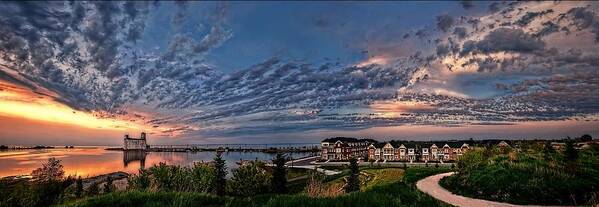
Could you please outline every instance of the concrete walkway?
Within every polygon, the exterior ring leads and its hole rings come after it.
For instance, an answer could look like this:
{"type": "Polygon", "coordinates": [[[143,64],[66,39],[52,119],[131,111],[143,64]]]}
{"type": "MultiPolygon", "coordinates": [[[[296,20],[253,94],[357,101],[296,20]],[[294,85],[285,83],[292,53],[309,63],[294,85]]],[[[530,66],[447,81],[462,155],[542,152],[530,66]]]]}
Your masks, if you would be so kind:
{"type": "MultiPolygon", "coordinates": [[[[311,169],[311,170],[315,169],[319,172],[323,173],[328,176],[332,175],[336,175],[342,172],[337,171],[329,170],[327,170],[322,168],[318,168],[320,167],[320,165],[316,165],[310,164],[319,159],[318,155],[313,157],[308,157],[295,160],[289,161],[285,164],[288,168],[292,168],[311,169]]],[[[268,162],[267,166],[274,166],[273,164],[269,163],[268,162]]]]}
{"type": "Polygon", "coordinates": [[[456,195],[445,189],[439,185],[439,181],[444,177],[452,175],[454,172],[444,173],[431,176],[425,178],[417,182],[416,185],[419,190],[435,198],[444,202],[455,206],[464,207],[519,207],[521,206],[534,207],[534,205],[517,205],[506,203],[497,202],[479,199],[464,197],[465,196],[456,195]]]}
{"type": "Polygon", "coordinates": [[[294,168],[308,169],[312,169],[312,170],[316,168],[317,171],[323,173],[328,176],[332,175],[336,175],[342,172],[337,171],[322,169],[323,168],[318,168],[318,166],[308,165],[304,165],[302,166],[289,166],[287,167],[294,168]]]}

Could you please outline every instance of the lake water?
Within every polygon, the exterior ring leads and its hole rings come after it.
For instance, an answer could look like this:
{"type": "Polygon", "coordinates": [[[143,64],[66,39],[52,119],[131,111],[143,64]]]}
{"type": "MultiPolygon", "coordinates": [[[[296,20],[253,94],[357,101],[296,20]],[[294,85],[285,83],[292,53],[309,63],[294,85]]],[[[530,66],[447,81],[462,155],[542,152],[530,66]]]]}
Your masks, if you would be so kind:
{"type": "MultiPolygon", "coordinates": [[[[148,153],[115,151],[107,150],[103,147],[78,147],[71,149],[58,148],[54,149],[16,150],[0,151],[0,177],[16,175],[26,175],[46,162],[48,158],[53,157],[61,160],[67,175],[75,175],[85,177],[98,175],[118,171],[122,171],[130,173],[136,173],[140,167],[148,167],[163,162],[170,164],[189,166],[195,162],[206,161],[210,161],[215,157],[215,152],[211,151],[193,152],[146,152],[148,153]]],[[[236,161],[242,160],[252,160],[256,159],[266,161],[270,161],[276,155],[259,152],[223,152],[223,158],[227,163],[228,169],[233,169],[237,167],[236,161]]],[[[289,155],[296,158],[314,155],[314,153],[293,153],[289,155]]]]}

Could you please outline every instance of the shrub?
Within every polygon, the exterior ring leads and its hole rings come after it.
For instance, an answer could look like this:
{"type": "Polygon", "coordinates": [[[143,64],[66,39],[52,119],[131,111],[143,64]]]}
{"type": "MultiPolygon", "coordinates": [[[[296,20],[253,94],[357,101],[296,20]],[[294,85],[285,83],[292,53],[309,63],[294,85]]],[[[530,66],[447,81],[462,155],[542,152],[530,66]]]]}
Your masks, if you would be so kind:
{"type": "Polygon", "coordinates": [[[315,169],[309,172],[307,184],[306,189],[306,194],[310,197],[324,197],[325,194],[324,189],[325,191],[324,181],[326,177],[327,176],[319,172],[315,169]]]}
{"type": "Polygon", "coordinates": [[[99,190],[99,183],[95,182],[94,182],[92,183],[91,183],[86,192],[86,195],[89,196],[94,196],[99,195],[100,191],[99,190]]]}
{"type": "Polygon", "coordinates": [[[115,186],[113,184],[111,176],[107,176],[106,180],[106,184],[105,182],[103,189],[104,193],[110,193],[114,191],[115,186]]]}
{"type": "Polygon", "coordinates": [[[75,192],[75,196],[76,198],[80,198],[83,194],[83,185],[82,178],[79,176],[76,180],[75,192]]]}
{"type": "Polygon", "coordinates": [[[241,166],[233,172],[233,176],[229,183],[229,190],[233,195],[242,196],[253,196],[259,194],[268,192],[270,185],[270,176],[264,169],[260,167],[261,163],[256,161],[241,166]]]}
{"type": "Polygon", "coordinates": [[[152,175],[154,179],[153,186],[154,189],[160,191],[190,191],[192,188],[192,184],[190,181],[191,173],[187,168],[174,165],[167,165],[164,163],[159,163],[158,165],[152,166],[149,170],[152,175]]]}
{"type": "Polygon", "coordinates": [[[193,187],[194,191],[199,192],[208,193],[212,191],[211,185],[214,181],[215,177],[215,171],[213,166],[207,163],[203,163],[202,162],[198,163],[194,163],[194,165],[191,169],[191,176],[193,180],[193,187]]]}
{"type": "Polygon", "coordinates": [[[150,174],[148,170],[143,169],[139,169],[138,174],[134,175],[131,175],[128,179],[128,188],[131,189],[142,190],[147,190],[150,186],[151,185],[150,174]]]}

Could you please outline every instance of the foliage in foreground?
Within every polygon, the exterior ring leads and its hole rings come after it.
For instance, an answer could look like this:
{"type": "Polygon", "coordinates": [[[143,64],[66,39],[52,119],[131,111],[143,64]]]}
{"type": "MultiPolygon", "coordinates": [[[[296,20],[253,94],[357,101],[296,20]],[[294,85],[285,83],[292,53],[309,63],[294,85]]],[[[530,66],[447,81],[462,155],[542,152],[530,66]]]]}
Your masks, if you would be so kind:
{"type": "Polygon", "coordinates": [[[428,196],[417,190],[414,183],[418,180],[427,176],[448,171],[447,169],[441,168],[408,168],[405,177],[399,181],[377,185],[370,188],[362,192],[355,192],[336,197],[317,198],[313,198],[306,195],[277,195],[267,194],[250,197],[229,197],[231,196],[218,197],[202,193],[186,192],[142,192],[138,191],[118,192],[81,200],[65,205],[66,206],[233,206],[241,206],[245,207],[260,206],[272,207],[295,206],[315,207],[324,206],[360,207],[365,206],[447,206],[433,198],[428,196]]]}
{"type": "Polygon", "coordinates": [[[64,171],[60,161],[54,158],[50,158],[47,163],[44,163],[42,167],[34,170],[32,173],[32,180],[22,179],[11,180],[9,179],[0,181],[0,206],[8,206],[12,207],[25,206],[47,206],[66,197],[71,196],[67,189],[71,184],[75,182],[75,179],[68,177],[64,177],[64,171]]]}
{"type": "Polygon", "coordinates": [[[141,169],[137,175],[132,175],[128,180],[130,189],[168,192],[172,191],[183,192],[202,192],[206,193],[210,192],[213,188],[212,184],[214,179],[214,168],[206,163],[196,163],[191,167],[186,167],[174,165],[168,165],[164,163],[160,163],[147,169],[148,170],[141,169]]]}
{"type": "Polygon", "coordinates": [[[599,151],[595,149],[582,150],[578,153],[571,145],[562,153],[541,146],[536,149],[523,149],[522,153],[509,149],[481,149],[467,153],[458,161],[458,173],[442,180],[441,185],[453,192],[466,196],[519,204],[549,204],[572,205],[596,202],[599,189],[599,151]]]}

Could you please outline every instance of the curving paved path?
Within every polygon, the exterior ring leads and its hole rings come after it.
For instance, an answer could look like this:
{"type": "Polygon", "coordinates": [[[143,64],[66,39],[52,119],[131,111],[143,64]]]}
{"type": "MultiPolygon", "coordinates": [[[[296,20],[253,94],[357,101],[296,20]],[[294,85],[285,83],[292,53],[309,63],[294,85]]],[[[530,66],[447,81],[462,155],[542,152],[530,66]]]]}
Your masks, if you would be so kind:
{"type": "Polygon", "coordinates": [[[522,206],[533,207],[533,205],[518,205],[491,201],[466,197],[454,194],[440,186],[439,181],[444,177],[452,175],[455,172],[449,172],[435,175],[427,177],[417,182],[416,185],[419,190],[435,198],[444,202],[455,206],[464,207],[518,207],[522,206]]]}

